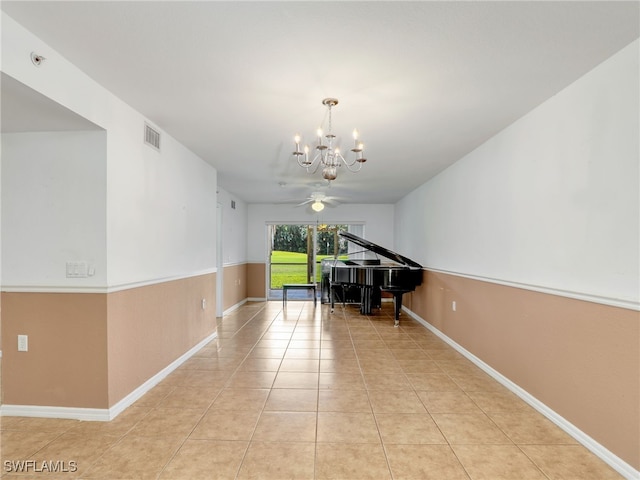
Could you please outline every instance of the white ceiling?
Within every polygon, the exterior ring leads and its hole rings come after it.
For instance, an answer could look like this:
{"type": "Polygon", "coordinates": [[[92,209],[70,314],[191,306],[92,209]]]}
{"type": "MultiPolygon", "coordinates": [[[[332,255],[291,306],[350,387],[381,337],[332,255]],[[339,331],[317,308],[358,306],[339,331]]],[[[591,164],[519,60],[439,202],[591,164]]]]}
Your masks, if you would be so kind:
{"type": "MultiPolygon", "coordinates": [[[[500,2],[346,2],[187,2],[1,1],[1,9],[98,82],[217,168],[220,186],[250,203],[301,202],[317,189],[355,203],[393,203],[640,36],[638,1],[500,2]],[[334,133],[351,144],[350,132],[357,126],[366,145],[368,161],[357,175],[342,169],[330,188],[319,187],[320,175],[308,176],[290,156],[296,131],[310,139],[326,114],[320,101],[327,96],[341,100],[333,115],[334,133]]],[[[19,101],[6,102],[18,87],[2,82],[2,130],[12,128],[12,118],[25,124],[19,101]]]]}

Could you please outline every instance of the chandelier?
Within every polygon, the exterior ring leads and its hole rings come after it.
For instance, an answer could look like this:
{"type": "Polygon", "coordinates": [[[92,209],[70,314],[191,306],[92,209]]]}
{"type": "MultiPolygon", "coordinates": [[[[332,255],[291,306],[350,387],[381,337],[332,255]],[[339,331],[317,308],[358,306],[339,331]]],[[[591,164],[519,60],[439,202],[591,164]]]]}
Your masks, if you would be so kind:
{"type": "Polygon", "coordinates": [[[296,159],[299,166],[306,169],[308,173],[314,174],[321,168],[322,177],[330,182],[337,178],[337,169],[344,164],[350,172],[356,172],[360,170],[363,164],[367,159],[363,157],[363,143],[359,141],[359,135],[357,129],[353,131],[354,146],[351,150],[354,154],[354,158],[347,160],[340,151],[339,147],[333,145],[336,137],[332,132],[332,108],[338,104],[338,100],[334,98],[326,98],[321,102],[328,108],[328,131],[325,135],[320,127],[317,131],[317,144],[315,147],[316,152],[314,157],[310,160],[309,153],[310,149],[309,145],[305,145],[302,150],[300,146],[301,136],[297,133],[294,138],[295,144],[295,151],[292,153],[296,159]]]}

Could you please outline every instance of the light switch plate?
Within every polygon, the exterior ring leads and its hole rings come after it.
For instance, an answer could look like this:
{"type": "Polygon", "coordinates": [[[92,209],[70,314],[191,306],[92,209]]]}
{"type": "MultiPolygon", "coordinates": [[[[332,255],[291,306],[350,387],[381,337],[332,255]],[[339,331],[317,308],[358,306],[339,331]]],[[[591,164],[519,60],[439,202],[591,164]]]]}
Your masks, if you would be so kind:
{"type": "Polygon", "coordinates": [[[84,261],[67,261],[66,264],[66,278],[84,278],[88,277],[89,271],[88,263],[84,261]]]}

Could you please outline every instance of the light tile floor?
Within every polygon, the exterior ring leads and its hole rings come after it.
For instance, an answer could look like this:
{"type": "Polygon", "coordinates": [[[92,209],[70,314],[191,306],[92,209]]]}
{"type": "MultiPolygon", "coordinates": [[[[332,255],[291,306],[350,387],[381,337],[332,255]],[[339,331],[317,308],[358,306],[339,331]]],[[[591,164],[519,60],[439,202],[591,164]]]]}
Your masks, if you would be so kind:
{"type": "Polygon", "coordinates": [[[621,478],[614,470],[419,324],[404,315],[399,328],[393,328],[391,303],[368,317],[361,316],[355,306],[339,307],[331,316],[326,305],[292,301],[283,312],[281,302],[249,303],[218,321],[218,337],[110,423],[9,417],[1,418],[2,476],[23,478],[150,479],[404,479],[527,480],[550,479],[601,480],[621,478]],[[16,474],[19,461],[34,460],[30,473],[16,474]]]}

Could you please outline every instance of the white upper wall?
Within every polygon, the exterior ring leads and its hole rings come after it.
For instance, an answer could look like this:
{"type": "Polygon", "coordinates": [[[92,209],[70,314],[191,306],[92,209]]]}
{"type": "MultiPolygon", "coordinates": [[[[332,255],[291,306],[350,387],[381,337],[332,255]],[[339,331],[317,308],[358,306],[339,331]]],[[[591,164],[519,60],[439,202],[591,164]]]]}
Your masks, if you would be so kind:
{"type": "Polygon", "coordinates": [[[363,204],[346,204],[333,207],[328,206],[320,213],[309,213],[309,206],[297,207],[290,205],[248,204],[248,261],[258,263],[268,262],[268,242],[266,225],[275,223],[284,224],[290,223],[325,224],[355,224],[364,225],[364,236],[370,241],[394,251],[393,213],[394,206],[389,204],[379,204],[375,205],[363,204]]]}
{"type": "Polygon", "coordinates": [[[640,213],[639,168],[640,149],[639,144],[639,42],[635,41],[618,53],[494,137],[449,168],[398,202],[395,214],[396,230],[404,233],[397,241],[399,251],[430,268],[558,291],[562,294],[585,296],[597,301],[637,307],[639,292],[639,229],[640,213]]]}
{"type": "Polygon", "coordinates": [[[234,195],[218,187],[218,202],[222,208],[222,213],[223,231],[221,232],[223,257],[222,260],[224,265],[233,265],[247,262],[247,221],[248,211],[247,204],[234,195]]]}
{"type": "MultiPolygon", "coordinates": [[[[161,130],[161,153],[143,144],[145,118],[91,79],[39,39],[19,25],[4,13],[0,12],[2,24],[2,71],[21,82],[106,130],[106,252],[107,270],[105,287],[114,288],[215,271],[216,261],[216,170],[161,130]],[[40,67],[35,67],[30,60],[30,52],[37,52],[48,60],[40,67]]],[[[11,254],[28,255],[32,253],[25,243],[23,250],[11,254]]],[[[77,278],[77,288],[86,287],[89,282],[77,278]]],[[[104,194],[97,191],[85,193],[90,196],[104,194]]],[[[83,228],[92,229],[89,222],[83,228]]]]}
{"type": "Polygon", "coordinates": [[[213,272],[216,265],[216,196],[217,177],[216,170],[162,131],[160,152],[143,143],[144,118],[132,111],[120,111],[119,122],[108,130],[107,198],[108,202],[107,228],[108,234],[108,278],[110,287],[126,286],[130,283],[153,281],[213,272]]]}
{"type": "Polygon", "coordinates": [[[80,279],[66,277],[66,262],[85,262],[92,275],[80,281],[86,287],[100,287],[106,284],[106,134],[102,131],[85,131],[81,132],[35,132],[2,134],[2,230],[3,285],[15,288],[54,287],[63,288],[76,285],[80,279]]]}

